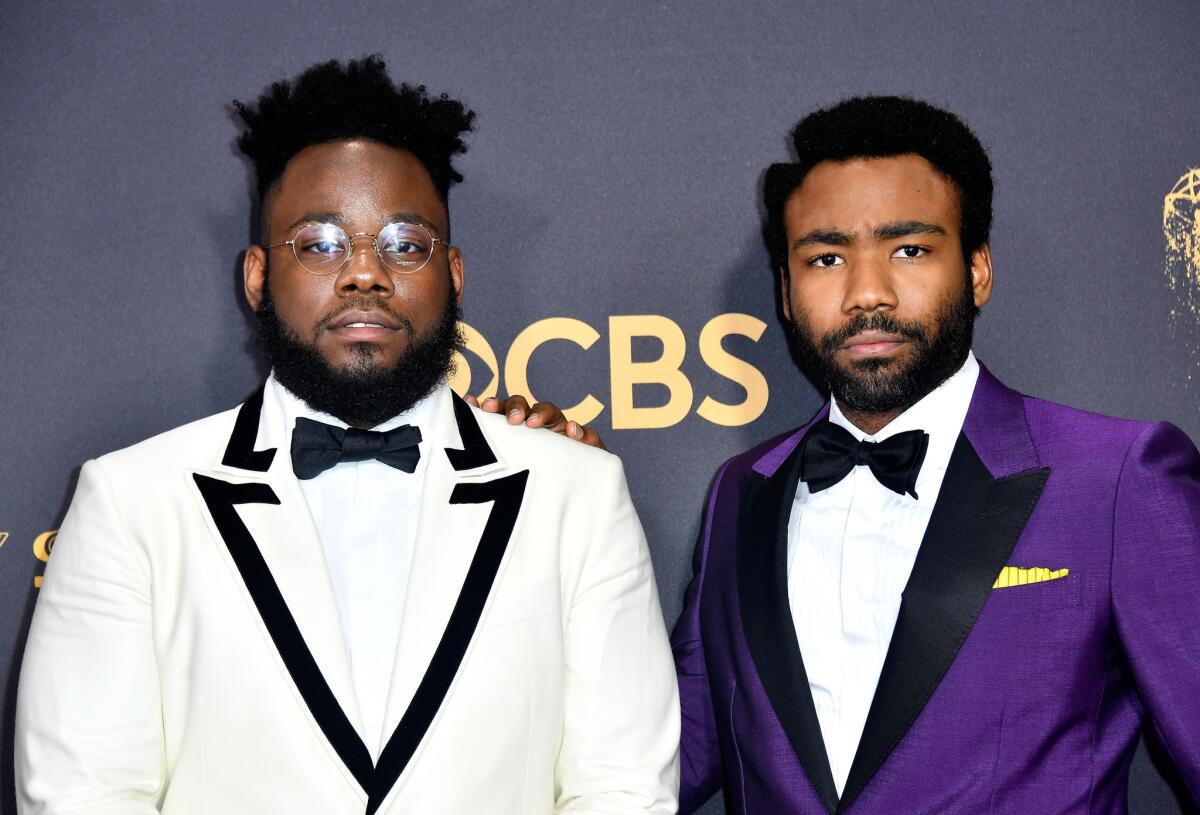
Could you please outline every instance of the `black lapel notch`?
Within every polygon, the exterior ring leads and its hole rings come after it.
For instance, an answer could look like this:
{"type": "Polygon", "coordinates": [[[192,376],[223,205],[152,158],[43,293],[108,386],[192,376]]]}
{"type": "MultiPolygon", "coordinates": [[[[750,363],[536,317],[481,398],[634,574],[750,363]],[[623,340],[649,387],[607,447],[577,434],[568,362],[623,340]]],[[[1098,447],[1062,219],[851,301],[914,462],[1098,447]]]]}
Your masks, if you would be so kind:
{"type": "Polygon", "coordinates": [[[772,477],[765,478],[753,473],[743,476],[740,487],[737,553],[737,585],[744,633],[755,667],[776,715],[813,788],[827,811],[833,814],[838,804],[838,797],[796,634],[788,595],[787,562],[788,526],[794,496],[799,482],[799,445],[772,477]]]}
{"type": "Polygon", "coordinates": [[[264,386],[260,386],[240,407],[222,461],[224,466],[257,472],[268,472],[276,452],[275,447],[258,451],[254,449],[257,438],[264,397],[264,386]]]}
{"type": "Polygon", "coordinates": [[[470,407],[463,399],[452,393],[451,398],[455,419],[463,446],[461,450],[446,448],[445,452],[454,470],[461,471],[478,468],[496,463],[497,459],[487,442],[470,407]]]}
{"type": "Polygon", "coordinates": [[[1043,492],[1050,470],[1044,466],[995,480],[965,435],[959,434],[940,492],[904,592],[895,628],[860,742],[837,811],[844,812],[860,794],[921,713],[961,649],[1043,492]]]}

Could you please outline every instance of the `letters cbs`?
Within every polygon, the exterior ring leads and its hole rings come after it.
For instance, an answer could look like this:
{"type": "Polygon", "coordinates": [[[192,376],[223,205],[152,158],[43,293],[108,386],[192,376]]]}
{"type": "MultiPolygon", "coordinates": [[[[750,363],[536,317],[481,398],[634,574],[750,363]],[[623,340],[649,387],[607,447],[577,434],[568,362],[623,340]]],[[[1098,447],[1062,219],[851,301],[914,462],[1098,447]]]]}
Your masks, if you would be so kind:
{"type": "MultiPolygon", "coordinates": [[[[687,339],[679,324],[661,315],[612,315],[607,319],[610,390],[608,407],[591,393],[576,404],[562,407],[567,418],[589,425],[607,409],[613,430],[669,428],[681,422],[690,412],[696,398],[692,384],[681,369],[687,350],[687,339]],[[638,406],[634,399],[634,385],[660,385],[670,394],[664,405],[638,406]],[[662,345],[661,355],[653,361],[633,360],[634,338],[656,338],[662,345]]],[[[741,387],[745,399],[732,405],[705,395],[695,413],[713,424],[732,427],[751,423],[765,411],[769,395],[768,381],[757,368],[726,350],[721,341],[730,336],[741,336],[758,343],[768,324],[749,314],[730,313],[713,316],[700,331],[697,343],[701,358],[711,371],[741,387]]],[[[507,394],[521,394],[538,401],[528,377],[529,363],[537,350],[551,340],[568,341],[587,353],[602,335],[585,321],[568,317],[550,317],[529,325],[514,338],[503,361],[503,380],[507,394]]],[[[449,384],[459,394],[473,393],[482,399],[499,393],[502,371],[496,352],[479,331],[461,322],[466,349],[484,363],[491,378],[481,387],[473,385],[470,365],[460,352],[456,354],[456,371],[449,384]]],[[[570,381],[569,372],[557,380],[570,381]]]]}

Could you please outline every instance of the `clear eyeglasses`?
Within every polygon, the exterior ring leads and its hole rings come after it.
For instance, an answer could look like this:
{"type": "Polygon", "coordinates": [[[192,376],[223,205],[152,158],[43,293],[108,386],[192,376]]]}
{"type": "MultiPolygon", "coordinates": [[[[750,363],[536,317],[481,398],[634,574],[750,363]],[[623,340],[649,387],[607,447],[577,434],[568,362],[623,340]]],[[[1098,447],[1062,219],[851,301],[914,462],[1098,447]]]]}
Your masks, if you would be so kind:
{"type": "Polygon", "coordinates": [[[301,226],[290,240],[270,245],[265,249],[290,246],[297,261],[307,272],[322,276],[337,273],[347,264],[353,252],[353,242],[355,238],[365,237],[373,239],[375,252],[381,262],[389,271],[406,275],[419,271],[427,264],[438,244],[447,244],[444,240],[437,237],[424,225],[405,222],[388,223],[378,234],[362,232],[349,235],[337,225],[326,223],[311,223],[301,226]]]}

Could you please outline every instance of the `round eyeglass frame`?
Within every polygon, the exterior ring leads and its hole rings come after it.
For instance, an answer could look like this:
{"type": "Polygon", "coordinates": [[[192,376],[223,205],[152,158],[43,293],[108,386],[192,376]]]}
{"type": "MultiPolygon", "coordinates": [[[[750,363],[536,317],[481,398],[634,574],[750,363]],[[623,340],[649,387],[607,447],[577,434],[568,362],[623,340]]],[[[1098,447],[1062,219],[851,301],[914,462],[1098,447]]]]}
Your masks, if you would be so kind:
{"type": "Polygon", "coordinates": [[[312,221],[299,226],[289,240],[267,245],[266,250],[290,245],[294,258],[300,267],[310,274],[322,277],[336,274],[342,271],[354,255],[354,239],[362,237],[372,238],[374,251],[382,266],[389,271],[401,275],[414,274],[422,269],[429,263],[438,245],[449,245],[447,241],[435,235],[431,229],[423,224],[404,221],[394,221],[387,224],[377,233],[362,232],[349,234],[338,225],[326,222],[312,221]],[[301,232],[313,226],[327,227],[335,229],[345,235],[349,246],[346,256],[338,266],[327,271],[315,271],[304,263],[296,249],[296,241],[301,232]],[[385,258],[384,253],[380,248],[379,239],[392,227],[417,227],[429,236],[429,252],[421,263],[408,268],[397,268],[385,258]]]}

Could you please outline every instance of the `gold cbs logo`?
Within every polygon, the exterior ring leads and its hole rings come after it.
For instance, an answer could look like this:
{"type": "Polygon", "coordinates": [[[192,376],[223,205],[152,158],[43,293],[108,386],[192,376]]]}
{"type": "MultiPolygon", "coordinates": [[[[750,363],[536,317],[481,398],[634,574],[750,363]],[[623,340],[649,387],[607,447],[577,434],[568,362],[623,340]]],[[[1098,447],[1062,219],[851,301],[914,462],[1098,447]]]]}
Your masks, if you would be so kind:
{"type": "MultiPolygon", "coordinates": [[[[33,544],[33,551],[36,558],[44,564],[48,562],[52,550],[58,533],[57,529],[43,532],[36,537],[33,544]]],[[[34,585],[36,589],[41,587],[43,578],[39,575],[34,577],[34,585]]]]}
{"type": "MultiPolygon", "coordinates": [[[[693,386],[681,369],[687,350],[687,338],[678,324],[663,315],[615,315],[607,318],[607,337],[610,386],[608,405],[592,394],[563,410],[568,418],[587,425],[609,409],[612,429],[640,429],[665,428],[680,423],[690,412],[695,401],[693,386]],[[634,403],[634,385],[659,384],[670,393],[666,405],[640,406],[634,403]],[[633,340],[638,337],[654,337],[662,344],[662,354],[654,361],[633,361],[633,340]]],[[[702,329],[697,342],[701,358],[710,370],[740,386],[746,397],[736,404],[725,403],[705,395],[695,413],[713,424],[738,427],[756,420],[767,407],[769,390],[766,378],[756,367],[726,351],[721,341],[734,334],[758,342],[766,328],[766,323],[750,314],[728,313],[711,318],[702,329]]],[[[595,328],[582,320],[568,317],[550,317],[531,324],[516,336],[503,359],[503,381],[507,394],[523,394],[533,402],[537,401],[528,379],[529,362],[539,347],[552,340],[565,340],[587,353],[602,337],[595,328]]],[[[479,330],[461,322],[466,348],[483,362],[490,376],[487,382],[473,388],[471,367],[460,352],[455,355],[456,370],[449,384],[459,394],[473,393],[481,398],[497,395],[501,384],[501,364],[496,352],[479,330]]]]}

